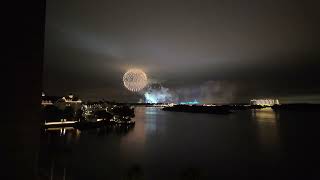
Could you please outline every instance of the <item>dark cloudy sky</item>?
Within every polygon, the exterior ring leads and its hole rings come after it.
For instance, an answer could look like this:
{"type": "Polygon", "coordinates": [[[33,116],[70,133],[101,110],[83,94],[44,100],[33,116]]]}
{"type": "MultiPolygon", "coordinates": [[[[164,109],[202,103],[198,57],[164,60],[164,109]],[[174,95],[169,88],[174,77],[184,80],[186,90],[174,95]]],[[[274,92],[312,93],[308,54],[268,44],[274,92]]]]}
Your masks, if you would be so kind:
{"type": "Polygon", "coordinates": [[[131,67],[143,69],[153,81],[159,82],[182,100],[198,98],[204,102],[228,101],[233,102],[247,102],[249,98],[274,97],[286,102],[299,101],[320,101],[320,79],[319,75],[320,67],[320,1],[284,0],[181,0],[69,0],[64,1],[47,0],[44,76],[44,90],[50,95],[63,95],[72,91],[85,99],[102,98],[121,101],[138,101],[141,96],[127,91],[122,85],[122,74],[131,67]]]}

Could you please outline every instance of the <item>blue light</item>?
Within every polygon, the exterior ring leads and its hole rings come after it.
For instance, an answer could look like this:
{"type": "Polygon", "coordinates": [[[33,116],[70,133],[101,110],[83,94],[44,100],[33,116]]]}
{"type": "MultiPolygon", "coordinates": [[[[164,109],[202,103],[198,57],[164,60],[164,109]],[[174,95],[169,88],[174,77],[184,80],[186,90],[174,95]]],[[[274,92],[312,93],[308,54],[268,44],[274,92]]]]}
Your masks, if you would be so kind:
{"type": "Polygon", "coordinates": [[[146,103],[157,103],[158,102],[157,97],[153,95],[150,93],[146,92],[144,95],[146,100],[146,103]]]}
{"type": "Polygon", "coordinates": [[[182,102],[180,102],[180,104],[185,105],[191,105],[198,104],[200,103],[196,100],[192,101],[182,102]]]}

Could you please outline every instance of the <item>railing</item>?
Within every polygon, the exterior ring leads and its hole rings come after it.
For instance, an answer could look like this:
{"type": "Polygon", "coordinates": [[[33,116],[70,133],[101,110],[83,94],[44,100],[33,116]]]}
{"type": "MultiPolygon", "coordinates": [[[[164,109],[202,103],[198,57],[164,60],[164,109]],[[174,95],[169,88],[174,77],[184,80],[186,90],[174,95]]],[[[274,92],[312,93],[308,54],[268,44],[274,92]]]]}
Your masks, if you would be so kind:
{"type": "Polygon", "coordinates": [[[69,124],[73,124],[77,122],[78,121],[62,121],[60,122],[45,122],[45,126],[52,125],[56,125],[69,124]]]}

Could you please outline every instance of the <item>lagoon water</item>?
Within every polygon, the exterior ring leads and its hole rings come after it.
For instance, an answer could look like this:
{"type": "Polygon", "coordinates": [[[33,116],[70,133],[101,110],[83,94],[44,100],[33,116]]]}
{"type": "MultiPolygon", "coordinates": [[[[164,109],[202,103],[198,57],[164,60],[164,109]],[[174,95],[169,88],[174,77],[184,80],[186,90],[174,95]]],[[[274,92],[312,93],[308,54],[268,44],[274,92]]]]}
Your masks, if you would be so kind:
{"type": "Polygon", "coordinates": [[[130,129],[118,130],[102,128],[86,131],[81,131],[73,129],[55,129],[44,131],[41,137],[41,147],[39,159],[39,174],[45,179],[85,180],[90,179],[174,179],[237,179],[241,178],[252,179],[319,179],[320,175],[319,162],[319,124],[318,112],[275,112],[271,109],[252,110],[240,111],[227,115],[199,114],[163,111],[159,108],[151,107],[136,107],[135,112],[135,126],[130,129]]]}

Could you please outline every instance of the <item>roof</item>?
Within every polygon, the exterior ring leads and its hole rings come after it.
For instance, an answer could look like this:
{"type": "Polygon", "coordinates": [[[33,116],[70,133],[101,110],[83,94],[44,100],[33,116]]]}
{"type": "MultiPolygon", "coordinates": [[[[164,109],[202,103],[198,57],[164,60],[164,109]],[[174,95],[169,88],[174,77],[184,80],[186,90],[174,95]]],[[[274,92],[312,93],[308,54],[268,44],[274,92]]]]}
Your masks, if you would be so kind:
{"type": "Polygon", "coordinates": [[[64,98],[69,101],[76,101],[81,100],[77,97],[75,96],[69,97],[71,96],[65,96],[64,98]]]}
{"type": "Polygon", "coordinates": [[[41,99],[43,101],[48,101],[55,102],[62,97],[54,96],[42,96],[41,99]]]}

